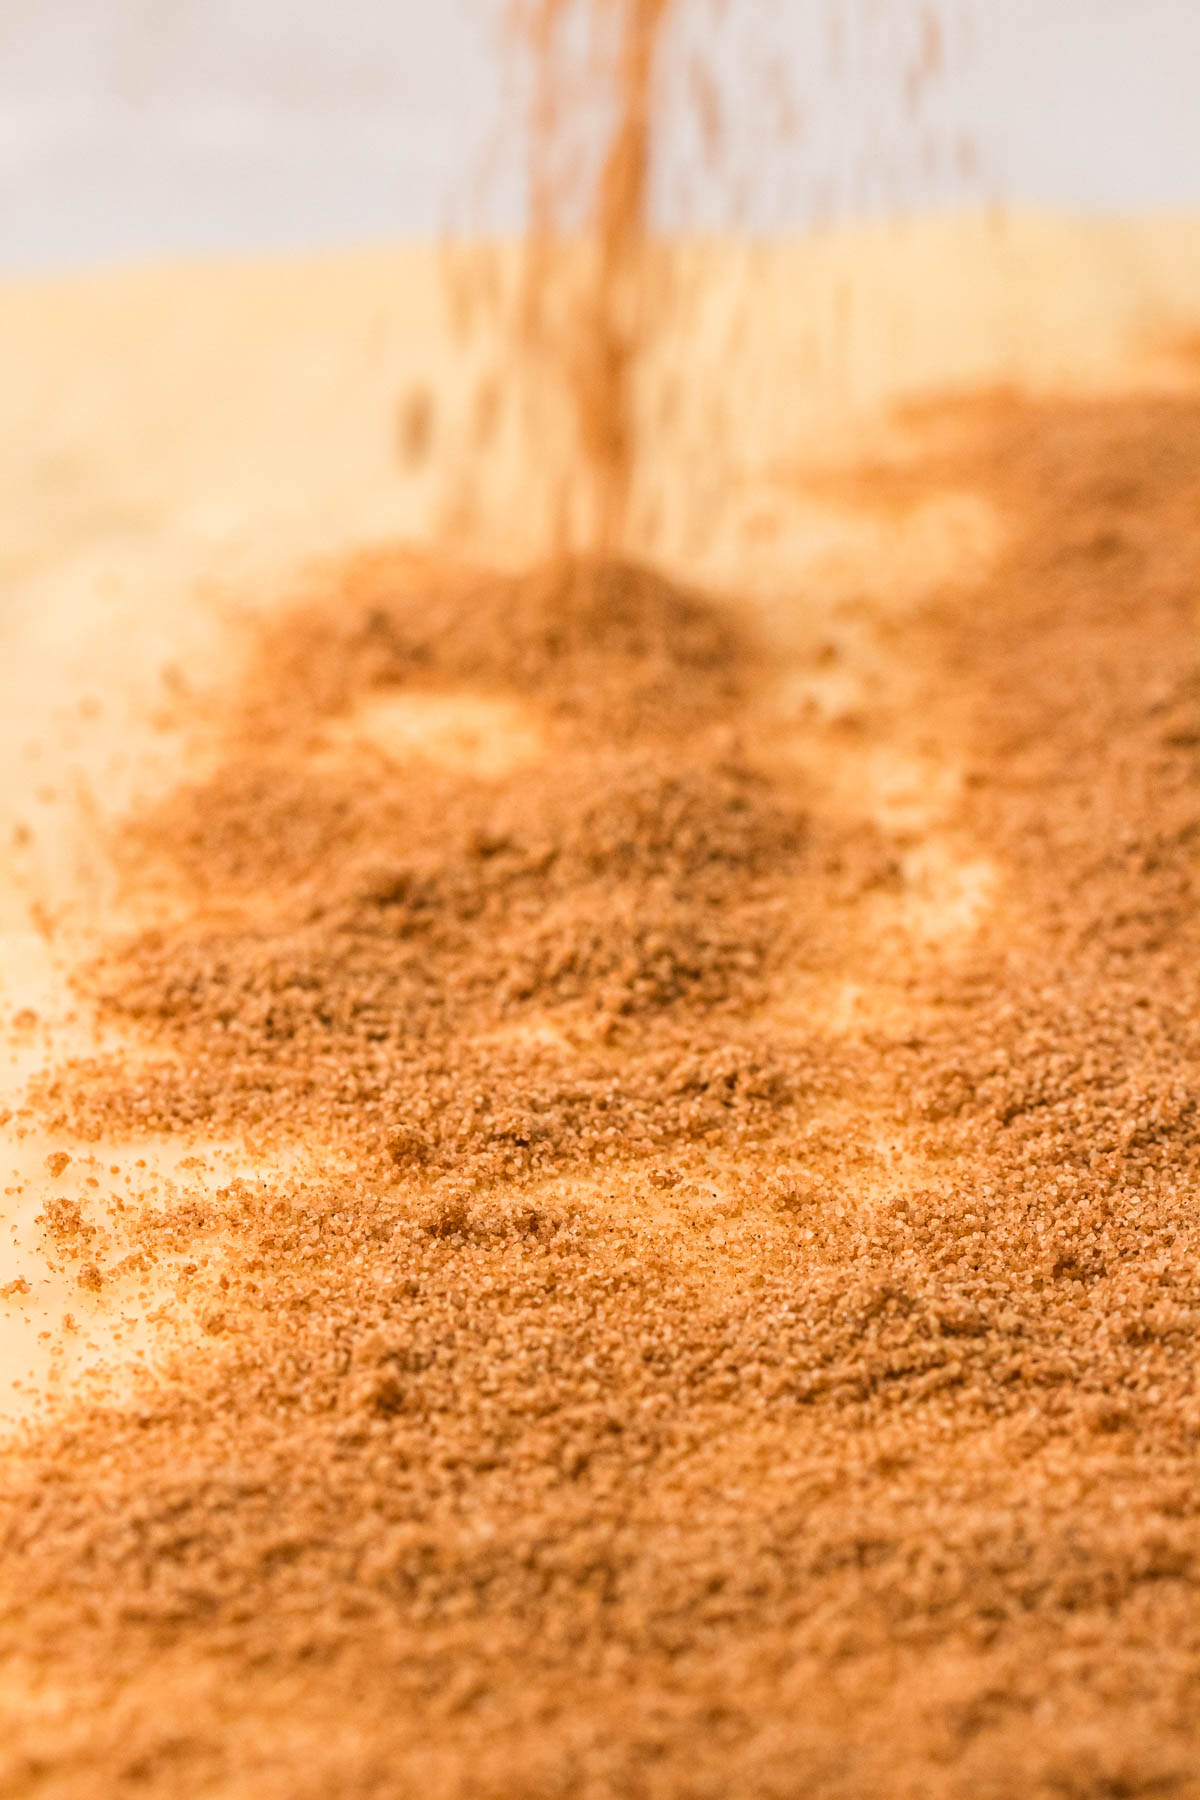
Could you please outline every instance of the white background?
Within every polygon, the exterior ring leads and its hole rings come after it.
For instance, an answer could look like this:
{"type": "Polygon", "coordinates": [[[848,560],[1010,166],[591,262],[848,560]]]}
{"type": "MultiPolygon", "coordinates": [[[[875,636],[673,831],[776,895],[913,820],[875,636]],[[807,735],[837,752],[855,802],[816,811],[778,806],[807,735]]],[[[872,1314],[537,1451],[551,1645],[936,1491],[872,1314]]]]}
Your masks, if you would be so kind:
{"type": "MultiPolygon", "coordinates": [[[[452,223],[510,229],[521,221],[516,139],[505,126],[495,0],[0,0],[0,269],[22,271],[166,254],[303,248],[427,234],[452,223]]],[[[921,29],[919,0],[730,0],[725,27],[713,27],[706,0],[677,0],[680,24],[672,62],[682,84],[689,32],[721,70],[728,151],[720,174],[696,174],[687,108],[677,98],[659,185],[663,220],[785,228],[872,211],[995,199],[1089,208],[1200,207],[1200,0],[946,0],[945,69],[907,111],[900,82],[921,29]],[[770,111],[766,64],[781,62],[803,129],[786,143],[770,111]],[[834,53],[834,16],[842,18],[841,52],[834,53]]]]}

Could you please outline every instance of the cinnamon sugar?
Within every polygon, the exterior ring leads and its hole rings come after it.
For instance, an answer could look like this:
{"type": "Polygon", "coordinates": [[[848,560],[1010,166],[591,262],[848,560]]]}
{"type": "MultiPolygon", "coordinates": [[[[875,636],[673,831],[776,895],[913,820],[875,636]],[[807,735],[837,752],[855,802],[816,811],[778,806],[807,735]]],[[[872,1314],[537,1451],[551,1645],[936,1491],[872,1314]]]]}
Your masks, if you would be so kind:
{"type": "Polygon", "coordinates": [[[729,1111],[752,1114],[788,1080],[784,1057],[766,1052],[744,1022],[787,938],[786,887],[802,870],[807,840],[800,796],[779,789],[738,743],[739,701],[760,678],[757,651],[723,610],[629,566],[569,563],[516,581],[439,572],[375,555],[338,572],[331,594],[271,628],[229,722],[229,758],[130,835],[200,908],[185,933],[155,925],[116,951],[96,978],[111,1015],[148,1029],[174,1053],[122,1077],[91,1071],[62,1122],[100,1136],[122,1118],[152,1131],[187,1123],[221,1132],[319,1130],[353,1149],[472,1182],[549,1172],[599,1146],[648,1153],[678,1132],[700,1136],[729,1111]],[[331,763],[321,756],[320,727],[384,691],[397,695],[471,677],[479,691],[509,690],[539,709],[550,744],[541,767],[490,781],[349,749],[331,763]],[[695,1013],[727,1015],[727,1041],[695,1040],[695,1013]]]}
{"type": "MultiPolygon", "coordinates": [[[[212,771],[128,827],[127,872],[147,920],[84,979],[95,1005],[129,1031],[128,1055],[59,1072],[41,1101],[60,1135],[242,1134],[277,1173],[174,1206],[131,1208],[146,1257],[177,1257],[205,1345],[127,1406],[77,1415],[11,1460],[4,1502],[6,1669],[36,1700],[4,1754],[12,1791],[291,1794],[1007,1796],[1200,1793],[1200,1405],[1194,1371],[1200,1317],[1194,848],[1200,821],[1194,593],[1200,406],[1179,398],[963,405],[923,424],[932,448],[908,468],[858,471],[858,504],[974,488],[996,504],[1008,545],[979,581],[931,593],[903,640],[923,733],[965,776],[950,829],[1000,871],[1000,899],[953,958],[900,928],[909,837],[834,805],[782,752],[774,673],[785,654],[749,630],[743,610],[626,567],[572,562],[514,582],[375,556],[329,570],[275,623],[220,720],[212,771]],[[450,688],[505,695],[536,715],[548,749],[536,766],[484,778],[323,735],[373,696],[450,688]],[[831,1031],[786,1003],[794,973],[902,995],[904,1021],[831,1031]]],[[[811,757],[844,755],[844,730],[815,716],[804,728],[811,757]]],[[[895,721],[864,709],[854,740],[892,744],[895,721]]]]}

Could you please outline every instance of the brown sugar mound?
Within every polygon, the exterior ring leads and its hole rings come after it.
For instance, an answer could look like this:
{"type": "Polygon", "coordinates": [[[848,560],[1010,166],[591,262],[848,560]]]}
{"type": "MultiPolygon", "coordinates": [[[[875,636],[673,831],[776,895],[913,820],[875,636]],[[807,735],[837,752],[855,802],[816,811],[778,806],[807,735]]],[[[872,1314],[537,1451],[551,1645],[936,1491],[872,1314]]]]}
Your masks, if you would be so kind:
{"type": "Polygon", "coordinates": [[[326,600],[273,629],[248,681],[256,704],[231,716],[229,760],[133,829],[138,847],[164,863],[193,907],[183,928],[154,926],[117,948],[94,978],[106,1010],[172,1048],[171,1060],[93,1072],[71,1097],[72,1126],[99,1135],[122,1123],[153,1130],[320,1132],[365,1157],[420,1143],[420,1164],[474,1180],[580,1165],[596,1150],[644,1153],[710,1128],[709,1086],[721,1088],[721,1116],[794,1086],[794,1057],[760,1044],[751,1017],[783,948],[778,895],[803,867],[806,828],[798,801],[756,768],[736,742],[737,696],[752,686],[756,654],[719,610],[633,568],[567,564],[519,581],[422,579],[391,558],[351,564],[326,600]],[[383,690],[404,693],[470,678],[474,688],[501,687],[546,704],[551,743],[541,768],[487,781],[360,753],[314,770],[307,754],[317,727],[383,690]]]}
{"type": "Polygon", "coordinates": [[[430,566],[426,559],[385,549],[357,556],[334,575],[335,604],[326,590],[266,631],[242,724],[251,735],[265,723],[269,733],[344,709],[373,688],[469,685],[476,690],[511,689],[548,707],[554,715],[609,741],[631,732],[661,737],[705,720],[722,719],[752,680],[757,652],[737,615],[641,566],[609,558],[562,558],[517,577],[430,566]]]}
{"type": "MultiPolygon", "coordinates": [[[[0,1760],[7,1791],[52,1794],[544,1796],[985,1796],[1200,1795],[1200,1127],[1200,949],[1193,879],[1200,805],[1195,588],[1200,404],[1183,397],[1037,406],[1012,399],[948,411],[918,467],[857,474],[860,505],[957,488],[986,492],[1008,529],[996,566],[913,614],[903,646],[920,736],[964,771],[952,830],[999,871],[1001,901],[953,955],[904,932],[907,836],[841,810],[778,752],[771,655],[725,606],[623,565],[565,564],[523,579],[443,572],[388,554],[353,561],[272,624],[221,720],[212,772],[130,824],[124,853],[147,920],[80,978],[100,1012],[129,1031],[128,1056],[60,1070],[38,1098],[60,1133],[240,1135],[276,1174],[137,1221],[145,1255],[203,1234],[223,1247],[189,1277],[206,1345],[124,1407],[79,1412],[11,1457],[3,1504],[3,1652],[11,1688],[34,1698],[0,1760]],[[503,695],[535,714],[544,751],[532,766],[482,777],[337,735],[370,697],[450,689],[503,695]],[[797,969],[813,995],[851,981],[904,1003],[851,1029],[794,1002],[797,969]]],[[[885,711],[858,720],[855,741],[886,753],[900,728],[885,711]]],[[[847,734],[815,717],[806,747],[834,764],[847,734]]]]}

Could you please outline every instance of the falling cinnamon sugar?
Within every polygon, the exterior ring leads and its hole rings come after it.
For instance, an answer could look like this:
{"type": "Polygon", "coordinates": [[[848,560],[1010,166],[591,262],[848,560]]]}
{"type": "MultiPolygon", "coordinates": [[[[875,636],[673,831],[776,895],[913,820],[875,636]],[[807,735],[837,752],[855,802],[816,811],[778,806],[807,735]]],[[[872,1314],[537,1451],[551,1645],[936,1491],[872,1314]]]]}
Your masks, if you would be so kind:
{"type": "Polygon", "coordinates": [[[619,110],[599,175],[595,217],[596,269],[578,330],[572,379],[576,392],[585,465],[594,471],[597,487],[597,547],[611,551],[622,545],[633,465],[635,428],[632,383],[634,359],[645,331],[645,272],[642,265],[646,250],[655,52],[669,0],[626,0],[618,56],[617,88],[619,110]]]}
{"type": "MultiPolygon", "coordinates": [[[[664,456],[663,438],[649,426],[654,417],[675,419],[668,459],[707,478],[720,458],[712,407],[685,432],[679,428],[680,394],[694,383],[688,369],[664,373],[662,355],[699,292],[688,262],[664,249],[664,213],[678,238],[682,221],[664,198],[667,172],[689,185],[698,171],[679,161],[680,114],[694,116],[700,184],[711,213],[726,180],[728,224],[744,233],[762,171],[729,168],[724,27],[729,10],[722,0],[673,7],[670,0],[511,0],[505,14],[509,49],[523,70],[526,232],[503,386],[525,390],[531,440],[527,457],[530,491],[548,478],[552,496],[550,538],[557,548],[618,556],[654,544],[657,511],[655,458],[664,456]],[[697,22],[680,94],[677,64],[697,22]]],[[[952,149],[924,117],[928,99],[956,72],[959,37],[969,39],[970,8],[904,2],[898,5],[827,6],[829,70],[836,91],[848,77],[864,85],[862,98],[838,101],[867,117],[866,139],[841,179],[808,165],[812,150],[801,141],[799,92],[810,71],[796,68],[793,44],[750,60],[755,75],[739,109],[753,115],[760,150],[768,143],[821,191],[846,186],[854,207],[875,205],[882,191],[891,206],[906,207],[906,145],[919,139],[924,170],[956,162],[966,180],[979,157],[973,137],[963,132],[952,149]]],[[[770,7],[747,7],[750,42],[770,45],[770,7]]],[[[755,332],[752,285],[733,306],[735,332],[755,332]]],[[[489,285],[468,261],[456,295],[478,302],[489,285]]],[[[736,406],[723,408],[717,382],[716,413],[737,436],[736,406]]],[[[830,207],[821,200],[815,211],[828,224],[830,207]]]]}
{"type": "Polygon", "coordinates": [[[587,22],[594,37],[586,98],[593,106],[599,98],[611,111],[595,175],[579,177],[567,147],[579,151],[563,69],[564,40],[581,19],[576,0],[533,0],[513,12],[512,29],[533,61],[533,95],[529,123],[529,249],[522,308],[522,331],[527,353],[545,366],[567,396],[575,428],[570,478],[587,489],[585,540],[590,549],[617,554],[624,548],[636,448],[635,377],[649,337],[649,204],[656,53],[670,0],[599,0],[587,22]],[[569,238],[583,257],[563,255],[569,238]]]}

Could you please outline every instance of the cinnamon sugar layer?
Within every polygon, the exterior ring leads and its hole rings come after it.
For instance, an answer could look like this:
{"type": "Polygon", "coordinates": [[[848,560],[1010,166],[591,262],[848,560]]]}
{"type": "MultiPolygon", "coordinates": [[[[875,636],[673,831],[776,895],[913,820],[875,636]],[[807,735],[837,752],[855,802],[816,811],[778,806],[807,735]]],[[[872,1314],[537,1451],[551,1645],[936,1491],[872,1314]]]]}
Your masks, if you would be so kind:
{"type": "MultiPolygon", "coordinates": [[[[1006,526],[994,564],[905,608],[906,711],[785,721],[786,658],[740,609],[629,566],[571,562],[516,581],[373,556],[327,572],[297,608],[265,627],[261,653],[212,725],[222,748],[210,773],[127,827],[123,855],[146,922],[81,977],[95,1007],[129,1033],[122,1056],[57,1071],[38,1101],[62,1134],[242,1137],[271,1174],[135,1220],[148,1259],[195,1237],[220,1246],[189,1277],[205,1346],[122,1408],[83,1410],[12,1457],[4,1500],[5,1779],[13,1792],[203,1794],[774,1796],[1195,1794],[1200,1791],[1200,1407],[1194,1373],[1200,1313],[1194,847],[1200,819],[1194,610],[1200,405],[1182,396],[1042,405],[1002,399],[947,410],[912,467],[858,470],[849,486],[864,509],[947,489],[982,492],[1006,526]],[[536,722],[538,757],[484,774],[327,734],[363,705],[450,690],[502,699],[536,722]],[[936,820],[873,821],[819,770],[917,743],[964,774],[936,820]],[[921,849],[995,870],[994,890],[948,945],[911,927],[910,890],[921,849]],[[798,980],[810,996],[854,982],[866,999],[837,1032],[795,1004],[798,980]]],[[[862,599],[886,636],[887,594],[862,599]]]]}

